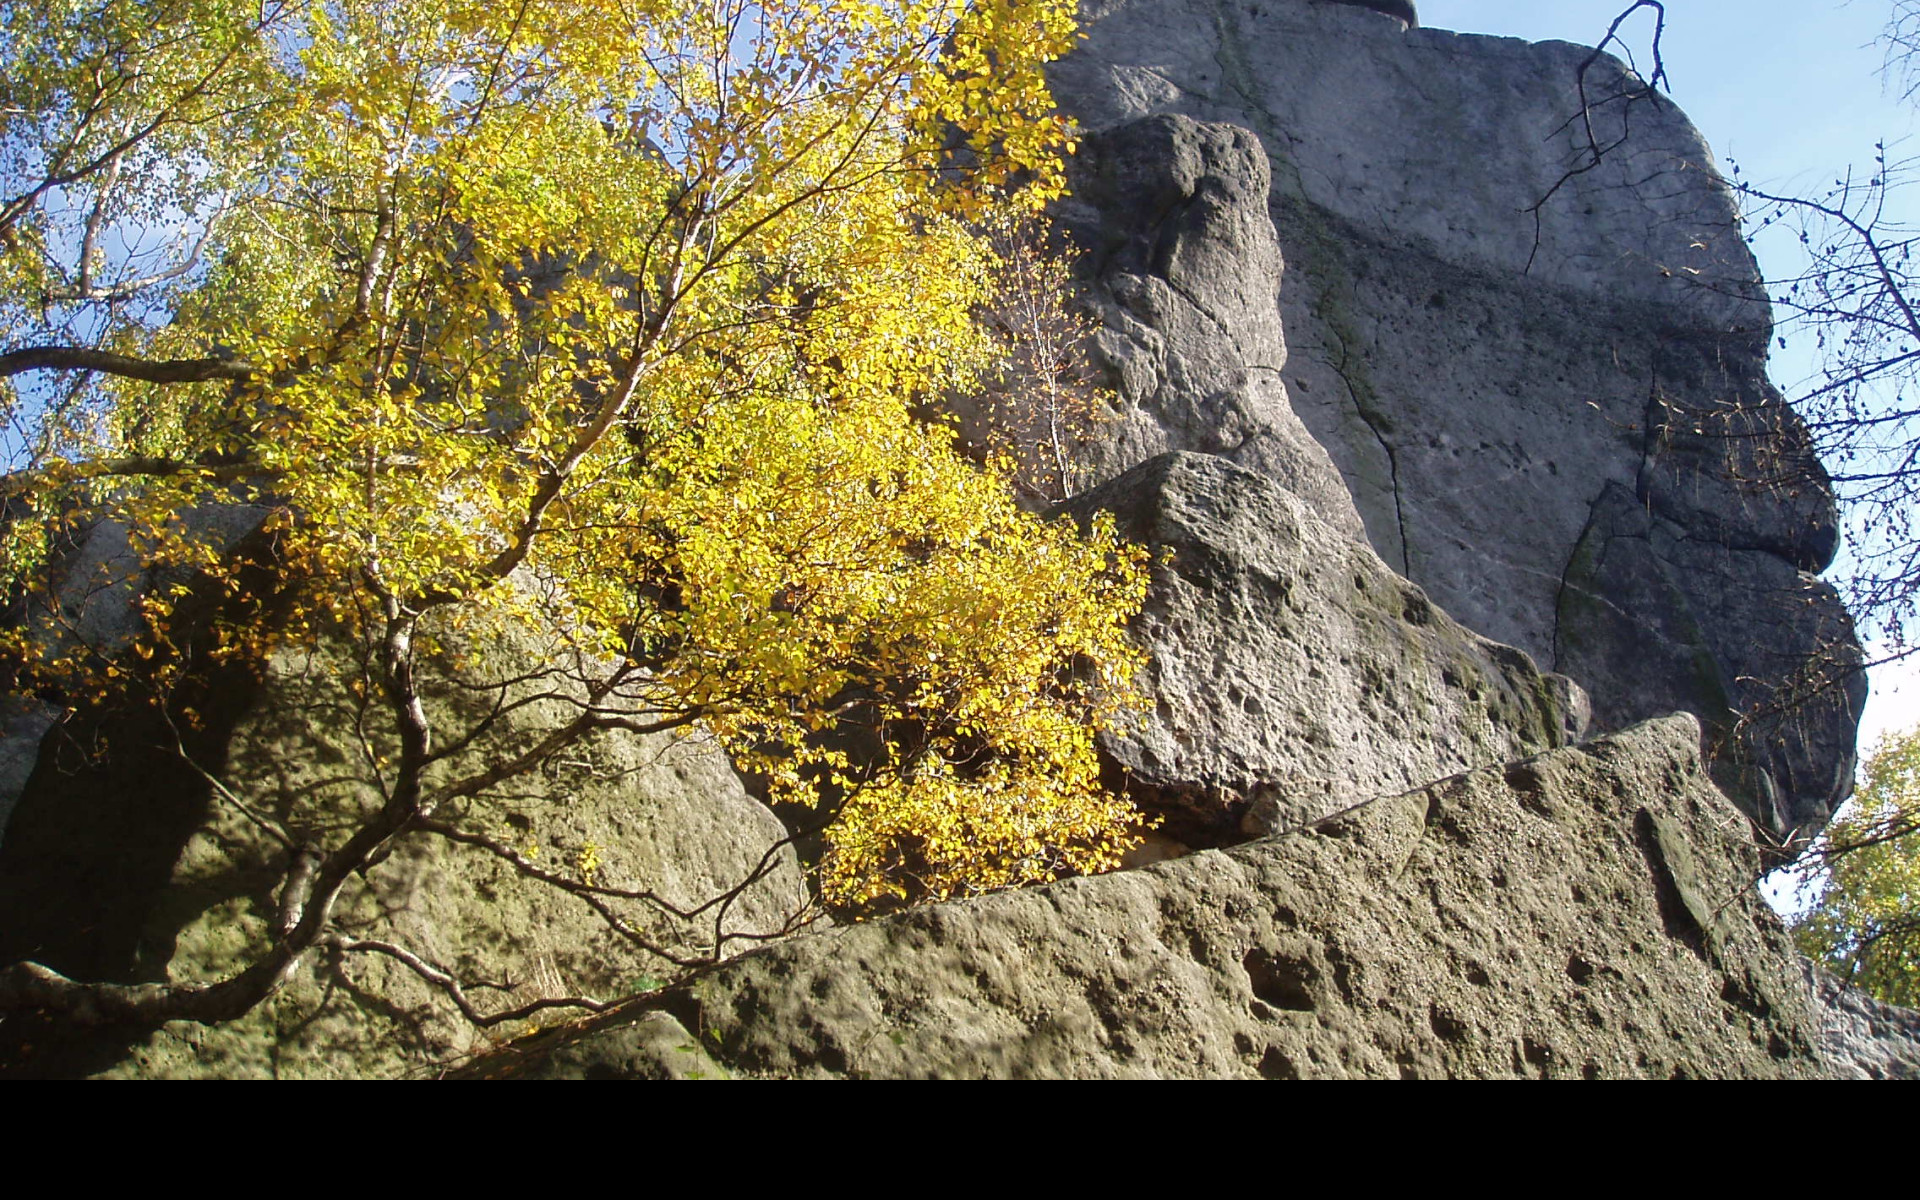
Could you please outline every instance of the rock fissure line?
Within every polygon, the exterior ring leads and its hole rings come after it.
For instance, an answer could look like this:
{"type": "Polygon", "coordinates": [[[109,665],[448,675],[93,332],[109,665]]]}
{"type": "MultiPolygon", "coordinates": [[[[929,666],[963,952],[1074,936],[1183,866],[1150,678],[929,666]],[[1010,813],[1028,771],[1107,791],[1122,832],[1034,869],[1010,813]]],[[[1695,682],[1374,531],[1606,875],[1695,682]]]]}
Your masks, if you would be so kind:
{"type": "Polygon", "coordinates": [[[1185,300],[1202,316],[1219,329],[1243,360],[1245,352],[1231,326],[1184,286],[1167,276],[1160,276],[1174,294],[1185,300]]]}
{"type": "Polygon", "coordinates": [[[1329,323],[1325,328],[1338,342],[1339,357],[1337,361],[1323,358],[1322,362],[1340,379],[1347,393],[1353,411],[1374,437],[1387,460],[1390,486],[1393,497],[1400,562],[1399,569],[1403,575],[1412,576],[1410,538],[1400,479],[1400,468],[1397,448],[1383,429],[1381,418],[1370,409],[1362,394],[1364,385],[1357,381],[1348,369],[1352,356],[1345,332],[1336,323],[1329,323]]]}
{"type": "Polygon", "coordinates": [[[1555,599],[1550,646],[1553,654],[1552,670],[1564,672],[1565,668],[1561,624],[1569,598],[1569,591],[1574,588],[1572,577],[1576,564],[1581,561],[1588,537],[1599,517],[1598,509],[1605,490],[1588,504],[1588,518],[1561,568],[1555,599]]]}

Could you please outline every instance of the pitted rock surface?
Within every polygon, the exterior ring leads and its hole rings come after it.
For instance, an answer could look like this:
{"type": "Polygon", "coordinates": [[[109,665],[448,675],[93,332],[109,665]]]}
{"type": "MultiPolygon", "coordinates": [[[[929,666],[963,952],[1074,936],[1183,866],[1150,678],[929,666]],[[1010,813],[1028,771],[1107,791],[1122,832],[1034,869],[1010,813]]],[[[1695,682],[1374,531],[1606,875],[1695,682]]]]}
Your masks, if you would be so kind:
{"type": "Polygon", "coordinates": [[[1805,1077],[1820,1074],[1817,1019],[1789,939],[1751,884],[1756,861],[1738,815],[1703,772],[1696,723],[1678,716],[1507,767],[1483,769],[1364,806],[1313,829],[1122,873],[918,910],[757,950],[641,1012],[509,1050],[478,1065],[477,1074],[653,1077],[686,1067],[696,1046],[704,1073],[789,1077],[1805,1077]],[[677,1062],[650,1059],[648,1045],[684,1056],[677,1062]]]}
{"type": "Polygon", "coordinates": [[[1920,1011],[1886,1004],[1845,983],[1811,962],[1806,962],[1807,981],[1821,1013],[1821,1052],[1833,1077],[1843,1079],[1894,1080],[1920,1080],[1920,1011]]]}
{"type": "Polygon", "coordinates": [[[1068,509],[1081,517],[1103,510],[1113,514],[1122,533],[1156,555],[1148,601],[1132,630],[1149,655],[1143,685],[1156,704],[1121,733],[1103,736],[1102,751],[1139,803],[1167,817],[1163,834],[1183,844],[1216,846],[1318,819],[1358,800],[1410,788],[1478,766],[1524,758],[1578,738],[1586,721],[1585,699],[1565,677],[1541,673],[1525,653],[1481,638],[1436,608],[1421,589],[1393,573],[1372,550],[1327,522],[1293,492],[1215,456],[1180,452],[1161,456],[1076,499],[1068,509]]]}

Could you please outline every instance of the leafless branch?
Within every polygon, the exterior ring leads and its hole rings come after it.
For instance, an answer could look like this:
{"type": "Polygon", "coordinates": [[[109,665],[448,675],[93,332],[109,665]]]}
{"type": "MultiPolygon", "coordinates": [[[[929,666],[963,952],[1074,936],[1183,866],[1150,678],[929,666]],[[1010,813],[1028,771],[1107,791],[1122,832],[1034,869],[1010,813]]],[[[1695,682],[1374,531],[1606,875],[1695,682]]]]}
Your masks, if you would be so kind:
{"type": "Polygon", "coordinates": [[[582,996],[543,998],[509,1009],[485,1013],[473,1003],[460,981],[449,971],[396,944],[372,939],[360,939],[339,935],[329,939],[329,945],[342,952],[380,955],[400,963],[415,974],[447,995],[465,1018],[476,1027],[487,1028],[527,1019],[542,1012],[558,1009],[579,1009],[597,1013],[609,1010],[614,1004],[582,996]]]}
{"type": "Polygon", "coordinates": [[[1634,105],[1647,102],[1657,108],[1662,101],[1659,89],[1669,85],[1663,54],[1666,13],[1662,0],[1637,0],[1616,16],[1604,36],[1575,71],[1578,108],[1554,133],[1554,137],[1571,127],[1579,127],[1579,145],[1574,162],[1526,211],[1534,221],[1533,243],[1525,270],[1531,272],[1543,239],[1543,215],[1546,204],[1574,180],[1599,168],[1609,155],[1629,141],[1632,135],[1631,115],[1634,105]],[[1655,13],[1655,28],[1651,41],[1652,73],[1623,91],[1596,99],[1590,92],[1591,72],[1606,56],[1610,47],[1628,48],[1618,34],[1625,23],[1643,8],[1655,13]],[[1620,106],[1620,131],[1617,137],[1604,137],[1595,125],[1596,112],[1609,105],[1620,106]]]}

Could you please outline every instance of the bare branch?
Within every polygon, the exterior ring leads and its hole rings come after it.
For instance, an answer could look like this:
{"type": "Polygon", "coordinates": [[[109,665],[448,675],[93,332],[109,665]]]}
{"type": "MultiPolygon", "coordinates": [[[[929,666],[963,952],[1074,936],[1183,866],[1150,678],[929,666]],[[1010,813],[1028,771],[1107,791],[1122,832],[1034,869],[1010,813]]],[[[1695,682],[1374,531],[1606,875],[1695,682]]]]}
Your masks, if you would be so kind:
{"type": "Polygon", "coordinates": [[[452,974],[408,950],[393,943],[369,939],[357,939],[342,935],[331,938],[329,944],[342,952],[376,954],[396,961],[446,994],[469,1022],[480,1028],[488,1028],[515,1021],[527,1019],[541,1012],[556,1009],[580,1009],[597,1013],[609,1010],[614,1004],[586,997],[544,998],[506,1010],[486,1014],[473,1004],[461,982],[452,974]]]}
{"type": "Polygon", "coordinates": [[[1555,131],[1556,135],[1577,123],[1582,133],[1577,160],[1525,211],[1534,218],[1533,243],[1525,270],[1530,273],[1542,244],[1544,207],[1567,185],[1600,167],[1607,157],[1632,138],[1631,113],[1635,103],[1650,102],[1657,107],[1661,100],[1659,88],[1669,84],[1662,49],[1666,18],[1662,0],[1637,0],[1616,16],[1604,36],[1576,69],[1575,80],[1579,109],[1555,131]],[[1655,30],[1650,44],[1654,71],[1637,86],[1596,101],[1589,91],[1589,75],[1605,56],[1610,46],[1626,47],[1618,33],[1626,21],[1643,8],[1655,12],[1655,30]],[[1601,106],[1617,103],[1621,106],[1621,133],[1611,140],[1602,139],[1595,125],[1595,113],[1601,106]]]}

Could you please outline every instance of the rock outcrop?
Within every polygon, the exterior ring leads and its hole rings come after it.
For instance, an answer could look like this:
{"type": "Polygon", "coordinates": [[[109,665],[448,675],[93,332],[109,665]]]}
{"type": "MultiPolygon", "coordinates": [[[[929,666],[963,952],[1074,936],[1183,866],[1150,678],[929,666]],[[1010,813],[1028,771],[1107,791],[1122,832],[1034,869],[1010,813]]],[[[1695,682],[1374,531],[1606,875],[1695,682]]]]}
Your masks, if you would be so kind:
{"type": "Polygon", "coordinates": [[[1333,462],[1294,411],[1281,378],[1288,352],[1273,293],[1284,266],[1265,207],[1270,172],[1257,138],[1243,128],[1170,116],[1147,119],[1089,137],[1074,161],[1074,195],[1055,215],[1059,225],[1086,252],[1081,268],[1097,282],[1092,294],[1104,323],[1095,338],[1098,355],[1110,369],[1120,404],[1118,418],[1087,451],[1091,476],[1104,480],[1165,451],[1196,451],[1216,455],[1270,478],[1305,502],[1323,521],[1347,536],[1364,537],[1364,528],[1333,462]]]}
{"type": "Polygon", "coordinates": [[[812,1077],[1803,1077],[1821,1073],[1817,1019],[1790,941],[1750,884],[1756,856],[1737,813],[1702,770],[1697,723],[1678,716],[1504,767],[1487,768],[1369,803],[1306,830],[1127,872],[923,909],[789,941],[731,962],[693,986],[587,1030],[517,1045],[477,1065],[477,1073],[560,1077],[787,1076],[812,1077]]]}
{"type": "Polygon", "coordinates": [[[1216,456],[1185,452],[1159,456],[1077,499],[1067,508],[1082,516],[1110,510],[1123,534],[1155,553],[1150,597],[1133,631],[1150,655],[1143,686],[1157,703],[1122,734],[1105,736],[1102,748],[1138,802],[1166,818],[1162,833],[1184,846],[1218,846],[1311,822],[1360,800],[1408,789],[1474,767],[1520,759],[1575,740],[1586,726],[1585,699],[1565,677],[1542,674],[1525,653],[1478,637],[1435,607],[1421,589],[1391,572],[1372,550],[1320,516],[1294,492],[1216,456]]]}
{"type": "Polygon", "coordinates": [[[1356,6],[1304,0],[1092,0],[1082,9],[1087,41],[1053,72],[1057,97],[1090,131],[1064,221],[1090,253],[1087,275],[1106,326],[1096,346],[1120,392],[1125,415],[1102,461],[1111,471],[1171,448],[1215,452],[1282,482],[1337,524],[1346,519],[1295,436],[1294,413],[1332,458],[1379,554],[1458,620],[1586,686],[1600,729],[1681,708],[1703,719],[1721,783],[1775,836],[1820,825],[1851,786],[1854,726],[1865,689],[1851,627],[1831,588],[1813,578],[1836,549],[1834,504],[1802,427],[1764,377],[1771,318],[1730,197],[1698,132],[1615,61],[1583,48],[1411,29],[1356,6]],[[1576,85],[1583,67],[1605,158],[1586,172],[1576,85]],[[1257,143],[1271,171],[1246,162],[1257,143]]]}

